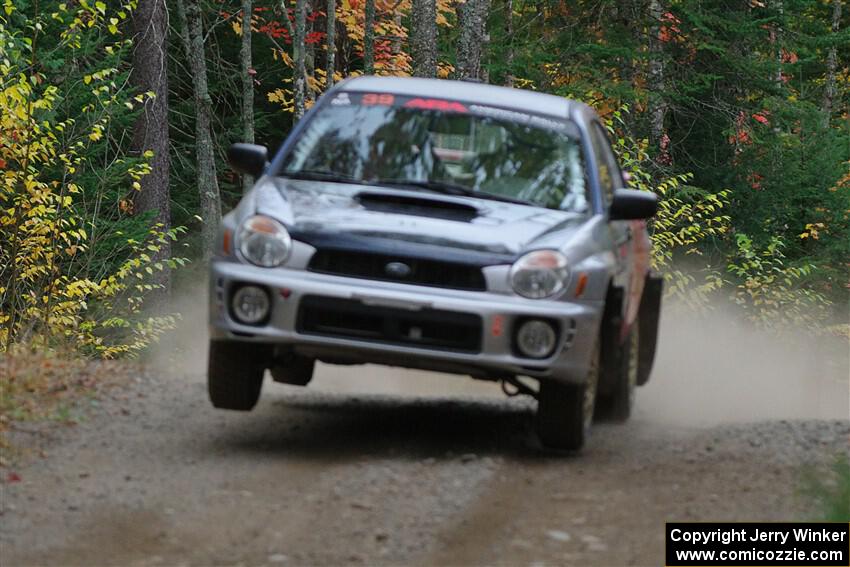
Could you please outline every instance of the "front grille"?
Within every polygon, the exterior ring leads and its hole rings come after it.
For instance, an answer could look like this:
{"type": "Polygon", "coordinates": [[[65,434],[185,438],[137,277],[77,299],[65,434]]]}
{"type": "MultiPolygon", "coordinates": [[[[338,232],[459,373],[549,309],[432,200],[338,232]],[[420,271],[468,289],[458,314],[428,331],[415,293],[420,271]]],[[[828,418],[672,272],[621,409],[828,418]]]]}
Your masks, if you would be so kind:
{"type": "Polygon", "coordinates": [[[365,305],[360,301],[316,296],[307,296],[301,299],[297,322],[297,332],[304,334],[326,336],[408,346],[473,353],[481,352],[482,321],[478,315],[433,309],[423,309],[415,311],[388,307],[365,305]]]}
{"type": "Polygon", "coordinates": [[[472,291],[486,291],[486,283],[480,266],[435,260],[404,257],[367,252],[331,249],[319,249],[312,258],[309,265],[309,271],[360,278],[472,291]],[[392,275],[387,272],[387,266],[392,263],[402,263],[410,269],[407,275],[392,275]]]}

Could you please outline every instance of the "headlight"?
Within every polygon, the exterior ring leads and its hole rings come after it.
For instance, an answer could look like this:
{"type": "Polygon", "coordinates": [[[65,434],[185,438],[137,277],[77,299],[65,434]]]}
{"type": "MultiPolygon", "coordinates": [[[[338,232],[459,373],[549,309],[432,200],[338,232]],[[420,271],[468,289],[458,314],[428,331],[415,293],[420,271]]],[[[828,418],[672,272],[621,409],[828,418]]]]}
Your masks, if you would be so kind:
{"type": "Polygon", "coordinates": [[[237,237],[239,249],[243,257],[250,262],[263,267],[275,267],[281,265],[287,258],[291,250],[291,238],[285,227],[274,219],[261,215],[257,215],[247,219],[240,228],[237,237]]]}
{"type": "Polygon", "coordinates": [[[523,256],[512,266],[510,274],[511,284],[516,293],[528,298],[539,299],[552,296],[563,290],[569,274],[566,257],[561,253],[555,250],[537,250],[523,256]]]}

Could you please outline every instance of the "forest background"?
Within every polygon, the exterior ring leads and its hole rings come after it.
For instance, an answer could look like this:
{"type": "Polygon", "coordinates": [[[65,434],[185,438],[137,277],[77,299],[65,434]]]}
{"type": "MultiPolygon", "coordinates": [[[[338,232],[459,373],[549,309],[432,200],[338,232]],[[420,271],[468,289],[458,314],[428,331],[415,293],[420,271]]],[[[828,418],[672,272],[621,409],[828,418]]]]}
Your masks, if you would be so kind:
{"type": "Polygon", "coordinates": [[[668,278],[668,293],[698,312],[729,301],[755,326],[775,330],[787,328],[846,337],[850,265],[850,88],[850,15],[841,0],[328,0],[3,0],[0,16],[0,353],[22,345],[102,358],[135,356],[176,323],[181,313],[169,300],[171,290],[203,272],[221,215],[235,205],[252,181],[232,173],[225,161],[226,147],[237,141],[262,143],[274,151],[307,108],[336,81],[363,74],[468,78],[579,99],[595,107],[608,123],[617,151],[635,186],[661,196],[661,212],[651,225],[656,244],[655,264],[668,278]]]}

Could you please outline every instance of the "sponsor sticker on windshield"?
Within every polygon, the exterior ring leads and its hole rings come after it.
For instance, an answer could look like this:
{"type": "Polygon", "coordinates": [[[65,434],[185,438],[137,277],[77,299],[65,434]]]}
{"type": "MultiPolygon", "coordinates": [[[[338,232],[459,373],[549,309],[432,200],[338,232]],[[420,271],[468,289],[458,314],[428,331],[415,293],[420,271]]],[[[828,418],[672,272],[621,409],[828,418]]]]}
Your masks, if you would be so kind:
{"type": "Polygon", "coordinates": [[[361,99],[361,105],[375,105],[392,106],[395,100],[395,95],[385,93],[381,94],[371,93],[363,95],[361,99]]]}
{"type": "Polygon", "coordinates": [[[457,112],[464,113],[468,112],[467,107],[460,103],[455,101],[450,101],[441,99],[425,98],[415,98],[406,102],[403,106],[407,108],[415,108],[429,110],[437,110],[447,112],[457,112]]]}
{"type": "Polygon", "coordinates": [[[434,111],[443,113],[470,114],[492,118],[498,120],[563,132],[574,137],[578,137],[577,127],[570,121],[563,121],[531,113],[491,106],[432,97],[394,95],[389,93],[356,93],[344,92],[339,94],[330,102],[334,106],[345,106],[352,105],[403,108],[426,111],[434,111]]]}

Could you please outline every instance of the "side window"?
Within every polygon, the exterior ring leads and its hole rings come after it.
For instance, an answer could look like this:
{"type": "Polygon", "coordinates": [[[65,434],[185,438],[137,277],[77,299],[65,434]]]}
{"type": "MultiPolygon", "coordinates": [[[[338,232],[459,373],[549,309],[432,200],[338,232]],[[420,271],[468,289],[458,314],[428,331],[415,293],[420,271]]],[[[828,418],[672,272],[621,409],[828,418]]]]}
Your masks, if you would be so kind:
{"type": "Polygon", "coordinates": [[[600,184],[603,194],[606,203],[610,203],[613,198],[613,191],[623,187],[622,175],[604,129],[599,123],[593,122],[591,129],[591,138],[594,151],[596,155],[600,184]]]}

